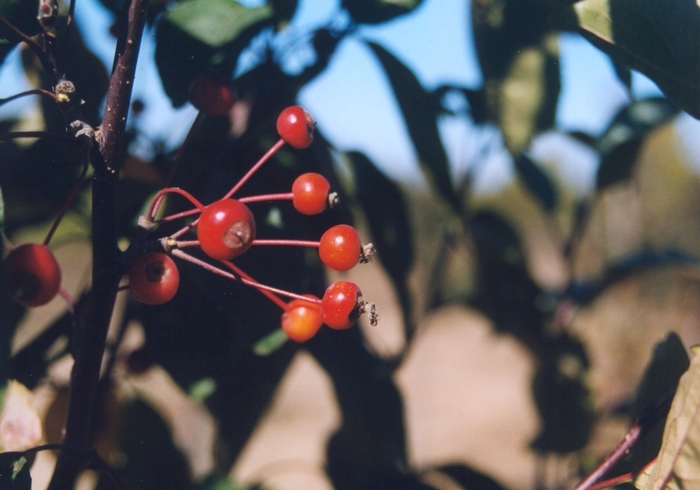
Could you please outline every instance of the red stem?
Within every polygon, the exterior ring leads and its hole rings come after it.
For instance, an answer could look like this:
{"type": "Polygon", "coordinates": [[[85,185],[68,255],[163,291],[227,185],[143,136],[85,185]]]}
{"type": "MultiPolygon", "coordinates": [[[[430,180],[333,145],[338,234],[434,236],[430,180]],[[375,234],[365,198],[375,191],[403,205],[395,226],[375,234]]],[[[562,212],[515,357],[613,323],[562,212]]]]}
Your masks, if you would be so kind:
{"type": "Polygon", "coordinates": [[[312,247],[317,248],[321,245],[319,241],[306,241],[302,240],[282,239],[257,239],[252,241],[252,245],[264,245],[287,246],[295,246],[312,247]]]}
{"type": "Polygon", "coordinates": [[[245,182],[266,162],[285,144],[285,140],[281,139],[275,143],[260,159],[239,181],[222,199],[227,199],[240,189],[245,182]]]}
{"type": "Polygon", "coordinates": [[[148,218],[152,220],[157,212],[164,196],[169,193],[176,193],[181,195],[188,199],[193,204],[197,207],[200,212],[204,210],[204,205],[188,192],[182,189],[174,187],[168,187],[160,190],[152,200],[147,213],[148,218]]]}
{"type": "Polygon", "coordinates": [[[618,462],[625,456],[638,440],[642,433],[642,426],[636,421],[632,426],[627,434],[620,444],[602,461],[598,467],[583,480],[579,484],[575,486],[573,490],[592,490],[595,484],[599,482],[602,477],[618,462]]]}
{"type": "Polygon", "coordinates": [[[294,195],[291,193],[279,193],[275,194],[271,194],[251,196],[238,199],[239,202],[246,203],[262,202],[266,201],[283,200],[292,200],[294,195]]]}
{"type": "MultiPolygon", "coordinates": [[[[258,290],[285,311],[287,310],[287,304],[283,301],[277,296],[271,292],[263,289],[258,288],[258,290]]],[[[225,265],[226,265],[242,278],[248,281],[259,284],[252,277],[248,275],[239,268],[232,263],[228,261],[224,261],[225,265]]]]}
{"type": "Polygon", "coordinates": [[[56,101],[56,97],[53,93],[46,90],[40,89],[34,89],[36,90],[31,90],[20,93],[14,95],[0,100],[0,105],[4,104],[9,102],[26,96],[33,95],[40,95],[45,96],[50,98],[54,101],[56,101]]]}

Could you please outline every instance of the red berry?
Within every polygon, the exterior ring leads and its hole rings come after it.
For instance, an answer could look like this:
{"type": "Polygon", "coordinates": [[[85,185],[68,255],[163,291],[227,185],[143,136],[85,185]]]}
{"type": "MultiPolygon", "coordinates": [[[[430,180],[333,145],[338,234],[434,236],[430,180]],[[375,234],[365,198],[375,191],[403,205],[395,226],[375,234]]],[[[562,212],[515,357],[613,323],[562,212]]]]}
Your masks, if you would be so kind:
{"type": "Polygon", "coordinates": [[[285,140],[288,144],[297,149],[303,149],[308,147],[313,141],[313,134],[315,123],[311,115],[300,106],[291,106],[282,111],[277,120],[277,130],[281,138],[285,140]]]}
{"type": "Polygon", "coordinates": [[[138,257],[131,266],[129,273],[129,285],[135,297],[140,301],[147,304],[156,305],[165,303],[172,299],[178,290],[179,282],[179,273],[176,264],[167,254],[159,252],[151,252],[138,257]]]}
{"type": "Polygon", "coordinates": [[[325,292],[322,300],[321,311],[323,322],[330,327],[334,329],[341,330],[349,328],[355,323],[362,312],[363,306],[362,294],[358,286],[352,282],[340,281],[330,285],[325,292]]]}
{"type": "Polygon", "coordinates": [[[201,249],[212,258],[219,260],[229,260],[242,254],[251,246],[256,234],[255,220],[250,210],[245,204],[233,199],[225,199],[213,203],[206,207],[200,216],[197,228],[197,235],[201,249]]]}
{"type": "Polygon", "coordinates": [[[321,175],[317,173],[306,173],[299,176],[294,182],[292,187],[293,201],[294,208],[301,213],[307,215],[313,215],[318,214],[326,209],[328,202],[328,196],[330,189],[330,185],[326,179],[321,175]]]}
{"type": "MultiPolygon", "coordinates": [[[[305,342],[315,335],[323,323],[320,304],[299,299],[294,299],[288,305],[287,309],[281,318],[281,325],[283,330],[289,338],[298,342],[305,342]]],[[[314,296],[308,295],[309,298],[318,299],[314,296]]]]}
{"type": "Polygon", "coordinates": [[[200,74],[193,82],[189,90],[189,101],[195,108],[208,115],[219,116],[228,114],[235,102],[235,98],[232,89],[224,78],[213,72],[206,71],[200,74]]]}
{"type": "Polygon", "coordinates": [[[327,230],[320,239],[319,254],[321,259],[325,265],[334,270],[339,271],[346,271],[354,267],[360,258],[361,250],[361,241],[358,233],[353,227],[346,225],[336,225],[327,230]]]}
{"type": "Polygon", "coordinates": [[[4,266],[9,293],[15,300],[27,307],[34,307],[44,305],[53,299],[59,291],[61,282],[61,273],[59,265],[51,252],[45,245],[35,244],[24,244],[12,250],[6,258],[4,266]]]}

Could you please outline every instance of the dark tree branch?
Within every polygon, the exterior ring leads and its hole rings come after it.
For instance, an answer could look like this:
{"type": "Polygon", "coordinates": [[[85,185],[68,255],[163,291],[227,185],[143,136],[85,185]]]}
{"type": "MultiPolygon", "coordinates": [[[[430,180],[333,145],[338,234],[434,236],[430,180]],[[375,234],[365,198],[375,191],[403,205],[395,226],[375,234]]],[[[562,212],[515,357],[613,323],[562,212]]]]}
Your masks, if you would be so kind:
{"type": "MultiPolygon", "coordinates": [[[[112,75],[108,92],[104,118],[96,136],[99,146],[92,149],[91,160],[94,170],[92,196],[92,240],[93,252],[92,287],[85,316],[79,320],[74,337],[73,351],[75,362],[71,377],[70,396],[64,443],[67,447],[80,449],[89,447],[100,371],[107,333],[122,272],[116,234],[116,202],[119,164],[124,148],[124,136],[135,71],[145,20],[145,0],[132,0],[125,5],[125,13],[128,17],[128,28],[121,33],[115,57],[115,68],[112,75]]],[[[86,461],[76,456],[77,451],[62,451],[48,490],[64,490],[73,488],[78,474],[85,466],[86,461]]]]}

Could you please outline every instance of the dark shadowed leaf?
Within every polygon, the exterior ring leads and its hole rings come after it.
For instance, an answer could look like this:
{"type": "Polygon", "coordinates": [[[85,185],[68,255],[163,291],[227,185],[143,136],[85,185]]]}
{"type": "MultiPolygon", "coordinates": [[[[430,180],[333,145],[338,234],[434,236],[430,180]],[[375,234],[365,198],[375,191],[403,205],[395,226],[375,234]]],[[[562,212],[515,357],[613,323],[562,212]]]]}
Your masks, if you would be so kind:
{"type": "Polygon", "coordinates": [[[601,155],[601,160],[597,174],[597,188],[601,190],[611,185],[628,180],[632,175],[640,148],[647,134],[654,129],[667,122],[679,113],[679,109],[664,97],[636,100],[620,111],[599,141],[597,145],[601,155]]]}
{"type": "Polygon", "coordinates": [[[342,4],[355,22],[360,23],[376,24],[388,21],[410,12],[420,5],[423,0],[342,0],[342,4]]]}
{"type": "Polygon", "coordinates": [[[466,490],[504,490],[504,488],[491,478],[467,466],[459,464],[451,464],[434,468],[434,470],[445,474],[466,490]]]}
{"type": "Polygon", "coordinates": [[[552,11],[550,5],[545,1],[494,0],[471,2],[472,10],[471,16],[476,50],[484,79],[484,86],[491,119],[502,131],[506,147],[515,156],[528,147],[532,136],[539,131],[549,129],[554,123],[560,86],[557,41],[547,20],[552,11]]]}
{"type": "Polygon", "coordinates": [[[31,465],[26,463],[27,461],[20,452],[6,452],[0,454],[0,488],[11,490],[31,490],[32,479],[29,470],[31,465]]]}
{"type": "Polygon", "coordinates": [[[615,474],[622,474],[630,472],[638,472],[657,455],[661,446],[665,422],[671,402],[680,378],[688,369],[690,362],[686,350],[677,334],[670,332],[664,340],[656,344],[651,361],[647,366],[643,376],[637,387],[634,399],[630,408],[630,420],[637,420],[642,427],[644,435],[634,447],[626,458],[616,466],[615,474]]]}
{"type": "Polygon", "coordinates": [[[670,100],[696,118],[700,118],[700,42],[697,34],[700,27],[700,5],[694,0],[679,0],[671,2],[663,0],[584,0],[575,4],[566,14],[558,16],[558,22],[564,27],[573,28],[597,47],[618,61],[645,74],[654,81],[670,100]]]}
{"type": "Polygon", "coordinates": [[[700,349],[694,346],[692,360],[689,368],[680,379],[665,425],[662,445],[655,463],[647,467],[635,481],[635,486],[642,490],[660,489],[677,490],[691,488],[695,488],[700,477],[700,469],[697,456],[700,449],[700,349]]]}
{"type": "Polygon", "coordinates": [[[483,90],[475,90],[459,86],[446,84],[438,87],[432,92],[433,97],[440,106],[443,112],[453,115],[467,113],[471,117],[473,124],[482,124],[488,122],[488,108],[485,94],[483,90]],[[456,110],[445,102],[445,98],[455,93],[461,94],[468,105],[468,110],[456,110]]]}
{"type": "Polygon", "coordinates": [[[411,228],[403,196],[397,185],[386,177],[363,153],[349,151],[348,156],[351,162],[355,178],[356,196],[365,211],[374,245],[378,251],[377,255],[391,278],[400,300],[405,322],[409,321],[412,301],[406,282],[413,262],[414,255],[411,228]]]}
{"type": "Polygon", "coordinates": [[[274,13],[275,19],[283,21],[287,21],[291,19],[298,6],[298,0],[270,0],[270,4],[274,13]]]}
{"type": "Polygon", "coordinates": [[[613,60],[611,60],[616,75],[619,81],[625,86],[628,91],[631,91],[632,85],[632,72],[630,68],[623,64],[613,60]]]}
{"type": "Polygon", "coordinates": [[[453,188],[448,159],[442,143],[437,125],[437,116],[439,107],[431,96],[422,86],[411,70],[383,47],[373,42],[367,42],[380,61],[388,77],[404,117],[409,135],[417,152],[420,164],[429,177],[432,184],[445,200],[458,210],[460,206],[457,196],[453,188]]]}
{"type": "Polygon", "coordinates": [[[230,0],[186,0],[179,3],[171,10],[166,13],[165,18],[174,25],[194,38],[211,47],[217,48],[233,41],[246,30],[257,24],[264,23],[270,20],[273,15],[273,7],[267,6],[247,8],[237,2],[230,0]]]}
{"type": "Polygon", "coordinates": [[[542,344],[539,357],[539,367],[532,381],[533,394],[542,424],[539,433],[532,443],[532,448],[539,452],[565,454],[582,449],[589,440],[595,419],[592,401],[586,383],[586,375],[589,365],[587,355],[581,342],[567,334],[562,334],[557,337],[547,339],[542,344]]]}
{"type": "MultiPolygon", "coordinates": [[[[0,0],[0,16],[4,17],[10,23],[24,33],[30,36],[37,34],[40,30],[40,26],[37,20],[38,4],[39,3],[25,0],[0,0]]],[[[0,26],[0,64],[12,48],[17,45],[20,41],[15,35],[3,26],[0,26]]]]}
{"type": "Polygon", "coordinates": [[[557,190],[549,177],[531,158],[522,153],[513,159],[516,172],[529,192],[545,211],[552,212],[556,206],[558,201],[557,190]]]}

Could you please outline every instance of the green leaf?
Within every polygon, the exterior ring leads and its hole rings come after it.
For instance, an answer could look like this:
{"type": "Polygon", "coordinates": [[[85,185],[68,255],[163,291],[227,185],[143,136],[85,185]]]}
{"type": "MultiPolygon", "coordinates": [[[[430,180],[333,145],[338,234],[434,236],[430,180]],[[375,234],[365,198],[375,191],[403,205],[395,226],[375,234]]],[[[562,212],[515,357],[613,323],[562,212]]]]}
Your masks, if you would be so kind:
{"type": "Polygon", "coordinates": [[[200,403],[205,401],[209,397],[216,392],[217,388],[216,380],[210,377],[206,377],[197,381],[189,388],[188,393],[189,398],[196,402],[200,403]]]}
{"type": "Polygon", "coordinates": [[[406,124],[409,135],[415,147],[422,170],[426,173],[431,183],[441,196],[457,210],[461,208],[458,197],[454,190],[450,172],[449,162],[441,140],[437,124],[437,115],[440,109],[431,95],[422,86],[411,70],[383,47],[373,42],[368,42],[369,46],[380,61],[389,79],[406,124]]]}
{"type": "Polygon", "coordinates": [[[29,470],[31,465],[28,465],[26,459],[21,452],[6,452],[0,454],[0,488],[11,490],[31,490],[32,477],[29,470]]]}
{"type": "Polygon", "coordinates": [[[281,328],[274,331],[261,339],[254,344],[253,350],[256,355],[264,357],[273,353],[284,345],[289,339],[281,328]]]}
{"type": "Polygon", "coordinates": [[[472,2],[472,22],[475,46],[484,79],[484,86],[491,120],[501,129],[506,147],[513,155],[517,155],[528,147],[534,134],[552,127],[554,123],[560,87],[557,38],[547,20],[552,11],[547,2],[515,0],[491,0],[486,2],[472,2]]]}
{"type": "Polygon", "coordinates": [[[224,476],[219,476],[213,475],[208,477],[202,482],[196,485],[196,490],[247,490],[250,488],[246,486],[239,485],[233,482],[228,478],[224,476]]]}
{"type": "Polygon", "coordinates": [[[261,23],[266,23],[273,17],[273,9],[268,5],[252,8],[247,8],[232,0],[186,0],[179,3],[164,15],[167,20],[194,38],[211,47],[220,47],[233,41],[247,29],[261,23]]]}
{"type": "Polygon", "coordinates": [[[354,21],[358,23],[376,24],[389,21],[412,11],[420,5],[423,0],[343,0],[342,5],[348,12],[354,21]]]}
{"type": "Polygon", "coordinates": [[[513,159],[515,169],[518,175],[529,192],[535,198],[545,211],[552,212],[556,206],[558,201],[557,190],[549,177],[531,158],[524,154],[521,154],[513,159]]]}
{"type": "Polygon", "coordinates": [[[700,27],[700,5],[694,0],[678,0],[670,2],[665,0],[584,0],[577,3],[564,14],[557,17],[557,22],[580,33],[593,44],[616,60],[643,73],[653,80],[672,102],[696,118],[700,118],[700,43],[697,38],[700,27]]]}

